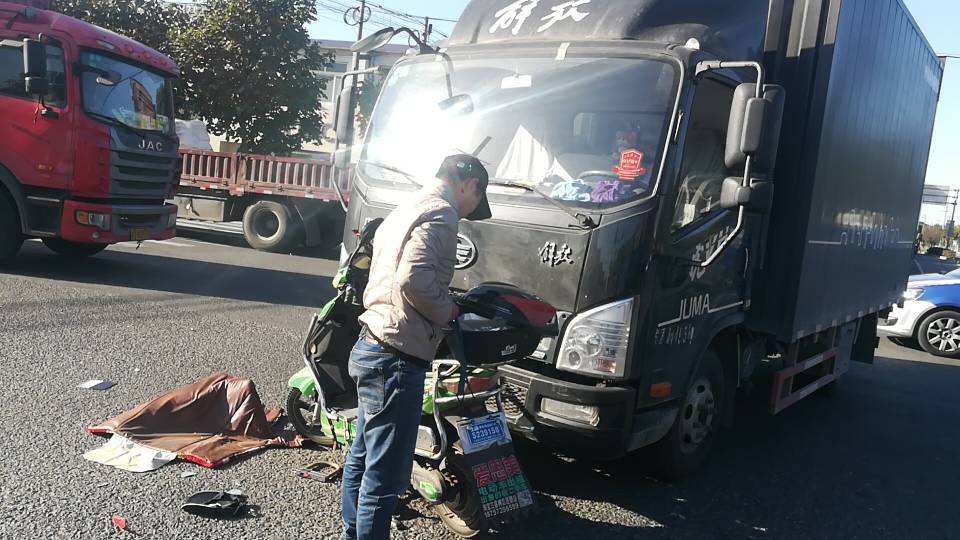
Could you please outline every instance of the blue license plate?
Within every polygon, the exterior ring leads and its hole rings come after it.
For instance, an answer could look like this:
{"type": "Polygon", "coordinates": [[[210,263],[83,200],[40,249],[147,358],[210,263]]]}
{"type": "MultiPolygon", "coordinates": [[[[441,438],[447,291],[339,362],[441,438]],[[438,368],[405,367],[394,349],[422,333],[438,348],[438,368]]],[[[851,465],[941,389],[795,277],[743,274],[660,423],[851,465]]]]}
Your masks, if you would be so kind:
{"type": "Polygon", "coordinates": [[[458,426],[464,451],[468,453],[491,445],[511,441],[503,418],[499,413],[472,419],[458,426]]]}

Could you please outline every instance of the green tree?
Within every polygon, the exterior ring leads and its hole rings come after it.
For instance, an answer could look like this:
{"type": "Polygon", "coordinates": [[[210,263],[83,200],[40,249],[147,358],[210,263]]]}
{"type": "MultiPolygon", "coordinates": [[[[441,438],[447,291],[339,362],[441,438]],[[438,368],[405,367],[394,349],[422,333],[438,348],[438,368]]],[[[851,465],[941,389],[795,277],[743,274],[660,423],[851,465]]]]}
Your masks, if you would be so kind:
{"type": "Polygon", "coordinates": [[[189,15],[176,5],[160,0],[56,0],[55,10],[78,19],[83,20],[125,36],[165,54],[172,56],[171,38],[173,33],[189,24],[189,15]]]}
{"type": "Polygon", "coordinates": [[[305,26],[317,18],[314,0],[208,0],[204,13],[174,39],[174,50],[183,74],[188,111],[206,121],[209,131],[241,142],[243,152],[286,154],[301,147],[304,142],[320,142],[324,129],[320,105],[325,96],[325,81],[313,73],[331,65],[332,57],[309,39],[305,26]]]}
{"type": "Polygon", "coordinates": [[[357,90],[357,103],[355,115],[356,130],[359,137],[363,137],[369,124],[370,119],[377,100],[381,91],[383,79],[378,73],[368,74],[358,85],[357,90]]]}

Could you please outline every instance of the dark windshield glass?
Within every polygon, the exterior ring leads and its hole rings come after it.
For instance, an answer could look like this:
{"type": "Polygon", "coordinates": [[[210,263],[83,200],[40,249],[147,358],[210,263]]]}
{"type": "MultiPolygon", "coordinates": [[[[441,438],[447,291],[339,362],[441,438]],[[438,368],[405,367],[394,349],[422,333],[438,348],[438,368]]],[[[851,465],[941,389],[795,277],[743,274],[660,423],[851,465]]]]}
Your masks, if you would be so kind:
{"type": "MultiPolygon", "coordinates": [[[[409,173],[415,180],[432,178],[444,156],[454,153],[473,153],[490,137],[477,156],[487,165],[492,180],[524,183],[572,206],[602,208],[621,204],[650,194],[656,177],[677,86],[675,69],[665,62],[638,59],[576,58],[557,61],[553,58],[451,58],[452,93],[447,90],[444,62],[430,56],[412,59],[397,66],[384,83],[382,94],[368,133],[361,169],[365,177],[375,182],[409,183],[381,165],[409,173]]],[[[534,194],[517,189],[492,186],[489,193],[535,204],[545,203],[534,194]]]]}
{"type": "Polygon", "coordinates": [[[82,89],[84,109],[89,112],[108,117],[134,128],[153,131],[172,132],[174,125],[172,82],[170,77],[112,57],[84,51],[81,57],[81,63],[89,69],[82,72],[82,89]]]}

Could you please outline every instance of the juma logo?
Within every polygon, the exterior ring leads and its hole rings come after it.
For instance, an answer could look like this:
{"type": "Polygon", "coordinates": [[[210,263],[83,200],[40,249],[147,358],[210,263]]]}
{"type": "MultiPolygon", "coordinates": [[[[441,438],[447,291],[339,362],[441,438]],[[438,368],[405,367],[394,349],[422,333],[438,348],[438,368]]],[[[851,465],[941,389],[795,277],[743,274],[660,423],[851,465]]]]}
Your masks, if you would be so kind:
{"type": "Polygon", "coordinates": [[[462,234],[458,234],[457,243],[457,255],[456,253],[457,263],[454,267],[459,270],[467,268],[474,264],[477,259],[477,250],[475,244],[468,238],[462,234]]]}

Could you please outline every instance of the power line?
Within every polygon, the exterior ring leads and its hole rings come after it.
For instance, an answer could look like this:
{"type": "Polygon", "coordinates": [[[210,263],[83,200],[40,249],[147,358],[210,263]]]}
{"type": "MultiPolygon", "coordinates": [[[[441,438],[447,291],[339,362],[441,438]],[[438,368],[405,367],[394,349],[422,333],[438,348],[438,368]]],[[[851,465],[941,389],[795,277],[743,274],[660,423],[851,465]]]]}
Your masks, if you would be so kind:
{"type": "MultiPolygon", "coordinates": [[[[416,15],[390,8],[377,3],[367,2],[366,5],[373,8],[377,8],[379,12],[372,13],[369,23],[380,26],[404,27],[415,24],[417,30],[422,26],[427,26],[430,22],[437,21],[454,23],[458,20],[439,17],[416,15]]],[[[320,9],[336,13],[355,8],[357,3],[350,0],[316,0],[316,4],[320,9]]],[[[444,38],[449,37],[446,33],[440,30],[431,30],[444,38]]]]}

